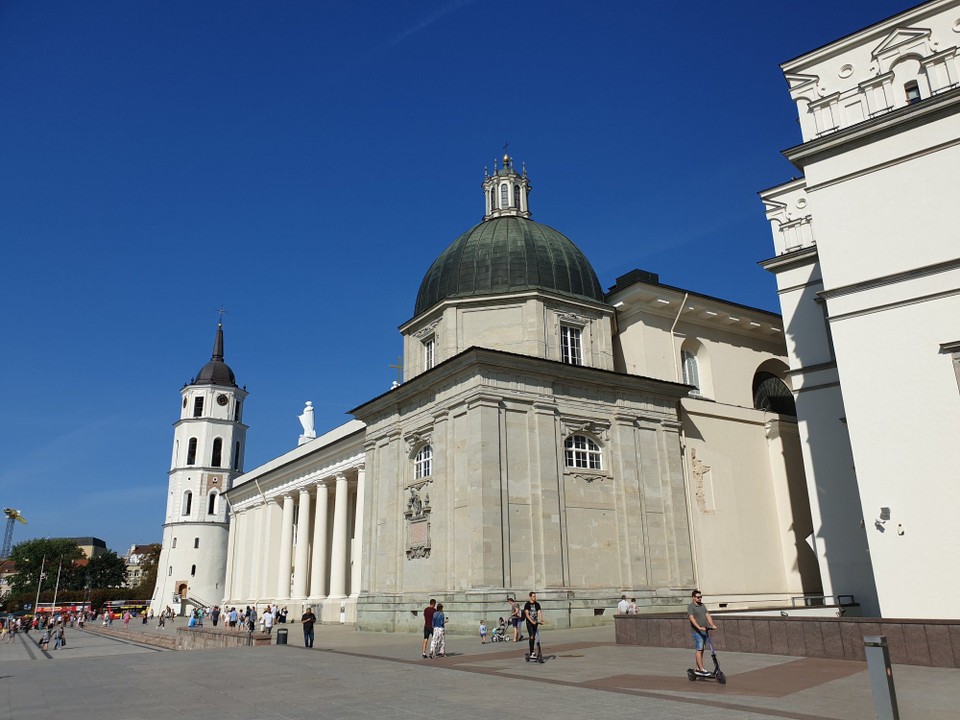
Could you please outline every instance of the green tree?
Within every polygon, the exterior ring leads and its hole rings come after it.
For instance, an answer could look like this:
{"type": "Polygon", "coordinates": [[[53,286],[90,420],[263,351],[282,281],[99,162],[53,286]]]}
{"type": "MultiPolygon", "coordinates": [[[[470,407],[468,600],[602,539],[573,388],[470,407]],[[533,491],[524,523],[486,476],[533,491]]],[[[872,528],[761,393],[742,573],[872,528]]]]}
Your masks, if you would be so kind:
{"type": "Polygon", "coordinates": [[[11,595],[36,592],[42,565],[43,569],[42,590],[53,590],[57,582],[58,568],[60,568],[60,587],[64,589],[75,589],[83,586],[84,571],[74,563],[83,558],[83,553],[73,540],[40,538],[19,543],[12,548],[10,559],[16,563],[16,571],[11,580],[11,595]]]}
{"type": "Polygon", "coordinates": [[[89,577],[90,588],[118,588],[124,586],[126,581],[126,562],[113,551],[108,551],[91,559],[86,566],[86,573],[89,577]]]}

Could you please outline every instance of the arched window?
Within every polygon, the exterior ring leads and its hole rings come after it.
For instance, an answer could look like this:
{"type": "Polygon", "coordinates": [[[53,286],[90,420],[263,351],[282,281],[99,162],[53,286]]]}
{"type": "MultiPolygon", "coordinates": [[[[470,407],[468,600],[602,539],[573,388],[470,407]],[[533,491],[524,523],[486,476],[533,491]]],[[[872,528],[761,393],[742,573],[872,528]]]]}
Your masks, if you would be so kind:
{"type": "Polygon", "coordinates": [[[565,466],[570,467],[602,470],[602,453],[600,447],[590,438],[584,435],[572,435],[564,441],[565,457],[565,466]]]}
{"type": "Polygon", "coordinates": [[[192,505],[192,492],[188,490],[183,494],[182,511],[182,515],[187,516],[191,515],[192,505]]]}
{"type": "Polygon", "coordinates": [[[238,440],[235,445],[233,465],[233,470],[240,470],[240,452],[241,448],[238,440]]]}
{"type": "Polygon", "coordinates": [[[500,185],[500,207],[505,208],[509,207],[509,186],[506,182],[500,185]]]}
{"type": "Polygon", "coordinates": [[[177,539],[175,536],[172,541],[172,547],[174,550],[177,546],[177,539]]]}
{"type": "Polygon", "coordinates": [[[796,416],[795,400],[792,393],[788,387],[779,377],[768,372],[759,371],[755,374],[753,382],[753,396],[755,409],[787,415],[796,416]]]}
{"type": "Polygon", "coordinates": [[[235,404],[234,413],[234,422],[240,422],[241,418],[242,408],[242,404],[238,399],[235,404]]]}
{"type": "Polygon", "coordinates": [[[496,194],[495,189],[491,187],[489,200],[490,204],[490,210],[492,211],[497,208],[496,199],[496,194]]]}
{"type": "Polygon", "coordinates": [[[520,209],[520,199],[521,195],[520,190],[520,186],[515,184],[514,188],[513,205],[518,209],[520,209]]]}
{"type": "Polygon", "coordinates": [[[191,576],[195,576],[196,574],[196,566],[195,564],[191,566],[191,576]]]}
{"type": "Polygon", "coordinates": [[[432,459],[433,455],[431,445],[423,445],[417,453],[415,460],[415,479],[418,479],[430,476],[432,473],[432,459]]]}
{"type": "Polygon", "coordinates": [[[193,465],[196,463],[197,445],[197,438],[189,438],[186,465],[193,465]]]}
{"type": "Polygon", "coordinates": [[[699,369],[696,356],[691,351],[683,350],[681,353],[683,376],[683,382],[694,387],[693,395],[701,395],[701,390],[699,374],[699,369]]]}
{"type": "Polygon", "coordinates": [[[217,509],[218,491],[213,491],[209,494],[208,501],[208,508],[207,513],[211,515],[216,514],[217,509]]]}
{"type": "Polygon", "coordinates": [[[221,467],[222,451],[222,446],[223,442],[221,438],[215,438],[213,444],[211,462],[211,467],[221,467]]]}

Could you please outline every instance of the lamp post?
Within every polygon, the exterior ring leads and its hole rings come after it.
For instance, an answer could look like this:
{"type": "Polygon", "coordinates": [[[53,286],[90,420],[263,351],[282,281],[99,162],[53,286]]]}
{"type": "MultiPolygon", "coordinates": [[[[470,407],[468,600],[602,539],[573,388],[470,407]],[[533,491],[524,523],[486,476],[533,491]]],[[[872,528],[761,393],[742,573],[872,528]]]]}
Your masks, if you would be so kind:
{"type": "Polygon", "coordinates": [[[43,573],[45,562],[45,555],[43,555],[38,580],[38,586],[34,608],[34,614],[35,618],[38,610],[39,600],[42,586],[43,573]]]}
{"type": "Polygon", "coordinates": [[[61,556],[59,565],[52,606],[51,609],[51,620],[54,616],[61,574],[62,566],[62,561],[63,557],[61,556]]]}

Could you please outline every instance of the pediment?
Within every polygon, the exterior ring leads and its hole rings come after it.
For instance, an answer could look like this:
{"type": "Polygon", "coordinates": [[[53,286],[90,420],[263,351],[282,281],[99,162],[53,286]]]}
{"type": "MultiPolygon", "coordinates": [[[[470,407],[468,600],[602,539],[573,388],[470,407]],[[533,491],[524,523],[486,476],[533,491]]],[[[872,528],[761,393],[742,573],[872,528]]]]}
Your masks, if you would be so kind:
{"type": "Polygon", "coordinates": [[[803,86],[809,83],[817,83],[819,80],[819,76],[796,73],[785,73],[785,78],[788,84],[789,89],[792,90],[803,86]]]}
{"type": "Polygon", "coordinates": [[[925,40],[930,37],[931,30],[922,28],[898,28],[888,35],[872,52],[872,56],[876,57],[898,47],[908,44],[914,43],[925,40]]]}

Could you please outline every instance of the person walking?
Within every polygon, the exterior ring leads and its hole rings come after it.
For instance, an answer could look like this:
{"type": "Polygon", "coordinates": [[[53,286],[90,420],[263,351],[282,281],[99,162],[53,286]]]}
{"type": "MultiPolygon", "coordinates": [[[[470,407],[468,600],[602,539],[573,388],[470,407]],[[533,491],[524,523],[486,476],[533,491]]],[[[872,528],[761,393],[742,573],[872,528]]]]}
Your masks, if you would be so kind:
{"type": "Polygon", "coordinates": [[[267,609],[263,614],[262,619],[265,631],[269,636],[272,632],[272,628],[274,624],[274,614],[269,605],[267,609]]]}
{"type": "Polygon", "coordinates": [[[696,671],[699,675],[707,673],[703,666],[703,653],[709,629],[717,629],[710,614],[702,603],[702,594],[700,590],[694,590],[691,595],[693,601],[689,604],[687,610],[695,649],[696,671]]]}
{"type": "Polygon", "coordinates": [[[443,603],[438,603],[432,617],[433,633],[429,656],[431,659],[435,657],[445,657],[445,616],[443,612],[443,603]]]}
{"type": "Polygon", "coordinates": [[[423,611],[424,623],[424,627],[422,647],[422,657],[427,658],[428,643],[431,642],[433,633],[433,624],[432,620],[436,610],[436,599],[430,599],[428,606],[423,611]]]}
{"type": "Polygon", "coordinates": [[[514,642],[518,642],[523,639],[520,627],[522,618],[520,607],[513,596],[508,596],[508,601],[510,608],[510,615],[508,621],[513,628],[514,635],[513,640],[514,642]]]}
{"type": "Polygon", "coordinates": [[[538,627],[543,622],[542,609],[540,604],[537,600],[537,593],[532,590],[529,594],[529,600],[524,604],[523,613],[526,623],[529,645],[529,659],[532,660],[536,658],[536,654],[535,650],[536,646],[538,627]]]}
{"type": "Polygon", "coordinates": [[[316,617],[312,609],[308,607],[301,618],[304,640],[304,646],[307,648],[312,648],[314,644],[314,626],[316,621],[316,617]]]}

